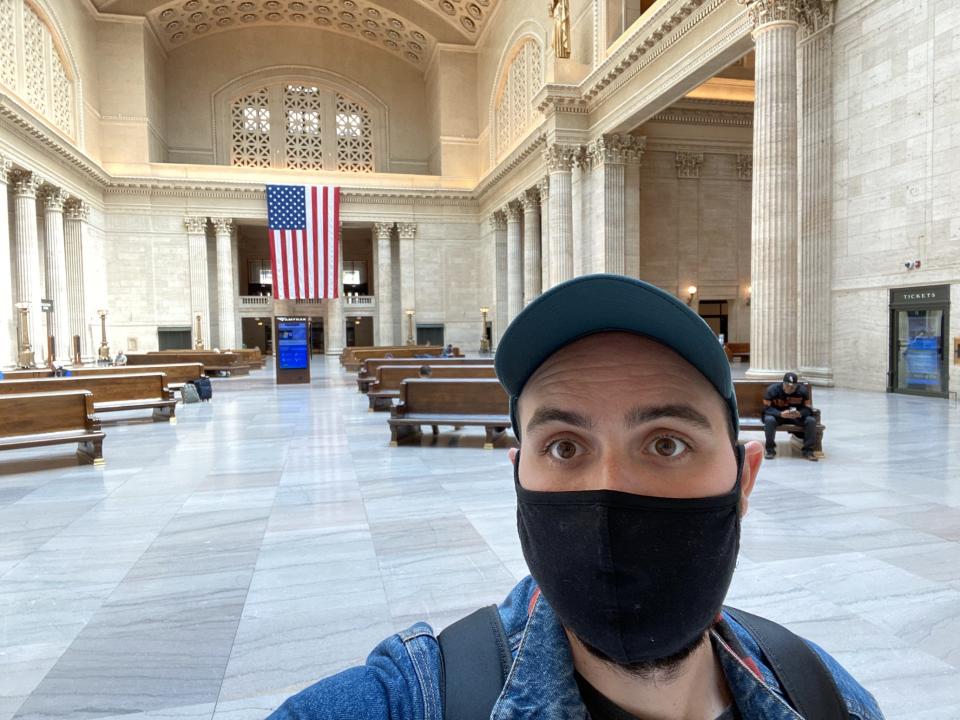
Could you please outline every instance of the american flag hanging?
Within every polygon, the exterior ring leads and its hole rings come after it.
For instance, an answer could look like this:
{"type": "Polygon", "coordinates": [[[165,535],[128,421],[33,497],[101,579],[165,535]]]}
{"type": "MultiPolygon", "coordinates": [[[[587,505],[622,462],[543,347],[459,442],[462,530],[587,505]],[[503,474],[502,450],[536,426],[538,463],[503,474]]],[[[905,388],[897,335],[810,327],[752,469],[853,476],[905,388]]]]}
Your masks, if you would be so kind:
{"type": "Polygon", "coordinates": [[[339,279],[340,241],[339,222],[340,188],[329,186],[303,186],[267,185],[268,223],[274,298],[283,300],[294,299],[335,299],[339,297],[339,279]]]}

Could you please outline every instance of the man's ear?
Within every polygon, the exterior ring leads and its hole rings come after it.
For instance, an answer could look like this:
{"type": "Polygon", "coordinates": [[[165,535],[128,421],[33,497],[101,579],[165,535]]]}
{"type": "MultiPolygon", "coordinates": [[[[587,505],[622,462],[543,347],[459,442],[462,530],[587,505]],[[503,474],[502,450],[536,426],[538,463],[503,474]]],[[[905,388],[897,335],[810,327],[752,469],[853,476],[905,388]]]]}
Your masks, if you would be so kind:
{"type": "Polygon", "coordinates": [[[516,466],[519,449],[517,448],[510,448],[508,452],[508,456],[511,463],[516,466]]]}
{"type": "Polygon", "coordinates": [[[741,475],[741,490],[740,513],[741,517],[746,516],[749,506],[749,497],[754,488],[759,470],[763,460],[764,446],[758,441],[749,441],[743,445],[744,459],[741,475]]]}

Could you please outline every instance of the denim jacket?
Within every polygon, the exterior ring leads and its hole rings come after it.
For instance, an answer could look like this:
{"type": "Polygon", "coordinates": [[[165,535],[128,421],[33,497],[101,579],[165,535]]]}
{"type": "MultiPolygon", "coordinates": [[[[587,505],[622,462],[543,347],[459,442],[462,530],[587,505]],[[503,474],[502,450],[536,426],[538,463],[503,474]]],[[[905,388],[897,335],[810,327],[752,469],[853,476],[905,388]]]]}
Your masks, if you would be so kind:
{"type": "MultiPolygon", "coordinates": [[[[335,720],[443,720],[441,660],[437,640],[429,624],[419,623],[389,638],[374,649],[363,666],[351,668],[312,685],[286,701],[269,719],[278,720],[318,718],[335,720]]],[[[569,645],[558,618],[538,590],[529,576],[516,586],[498,609],[510,644],[513,661],[507,680],[492,712],[490,720],[590,720],[577,688],[569,645]]],[[[743,627],[724,614],[711,639],[718,652],[731,693],[743,720],[805,720],[786,703],[771,671],[763,663],[759,647],[743,627]]],[[[830,670],[846,702],[851,720],[882,720],[882,714],[873,697],[821,648],[810,643],[830,670]]]]}

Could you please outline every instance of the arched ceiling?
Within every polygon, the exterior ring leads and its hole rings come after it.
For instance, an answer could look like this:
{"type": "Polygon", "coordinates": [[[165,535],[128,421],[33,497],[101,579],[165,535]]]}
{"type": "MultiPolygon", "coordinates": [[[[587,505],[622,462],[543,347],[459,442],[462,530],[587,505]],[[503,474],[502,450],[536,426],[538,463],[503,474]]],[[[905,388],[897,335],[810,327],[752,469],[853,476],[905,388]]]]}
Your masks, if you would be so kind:
{"type": "Polygon", "coordinates": [[[142,16],[147,18],[168,50],[211,34],[244,27],[288,25],[317,28],[353,36],[393,53],[415,66],[423,68],[434,44],[438,42],[474,44],[498,0],[92,0],[99,11],[109,13],[142,16]]]}

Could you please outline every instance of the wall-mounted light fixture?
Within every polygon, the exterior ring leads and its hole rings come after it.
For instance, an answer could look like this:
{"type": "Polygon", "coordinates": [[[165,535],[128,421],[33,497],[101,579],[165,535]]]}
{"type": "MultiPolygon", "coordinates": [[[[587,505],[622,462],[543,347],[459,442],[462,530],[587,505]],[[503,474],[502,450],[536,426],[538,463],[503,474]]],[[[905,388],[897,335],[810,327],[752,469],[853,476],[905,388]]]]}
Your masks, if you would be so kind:
{"type": "Polygon", "coordinates": [[[693,285],[689,285],[687,289],[688,298],[687,299],[687,304],[692,306],[693,301],[697,294],[698,290],[697,286],[693,285]]]}
{"type": "Polygon", "coordinates": [[[415,345],[414,334],[414,320],[415,310],[412,309],[408,309],[404,311],[408,321],[408,332],[406,342],[407,345],[415,345]]]}
{"type": "Polygon", "coordinates": [[[746,289],[746,305],[749,306],[751,305],[752,295],[752,285],[748,285],[746,289]]]}

